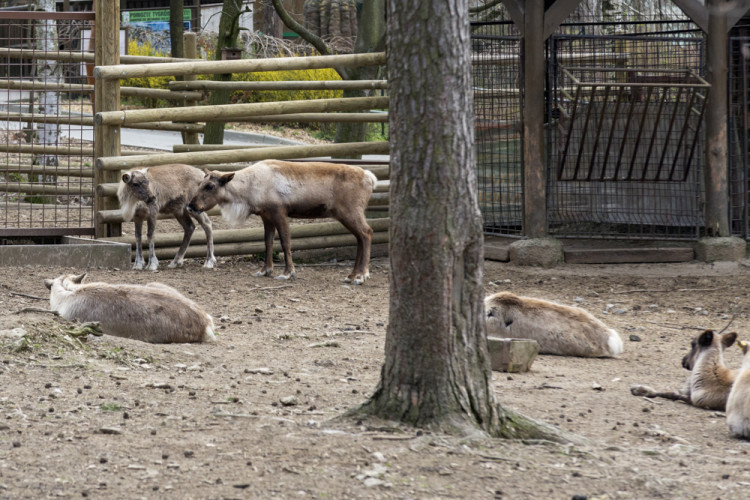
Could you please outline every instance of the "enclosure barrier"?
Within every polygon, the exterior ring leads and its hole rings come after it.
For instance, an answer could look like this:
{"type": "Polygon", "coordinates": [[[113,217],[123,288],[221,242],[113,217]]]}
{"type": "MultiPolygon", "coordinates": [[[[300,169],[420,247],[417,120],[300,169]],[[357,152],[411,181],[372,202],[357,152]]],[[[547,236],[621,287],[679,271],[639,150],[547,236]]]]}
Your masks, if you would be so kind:
{"type": "MultiPolygon", "coordinates": [[[[121,210],[105,210],[103,200],[115,197],[118,183],[113,174],[125,169],[175,163],[218,166],[223,171],[235,171],[245,167],[236,163],[275,159],[297,159],[332,156],[339,157],[367,154],[388,154],[390,145],[384,142],[262,147],[238,147],[191,144],[174,145],[175,152],[149,155],[100,155],[95,162],[96,171],[101,173],[97,188],[97,228],[123,223],[121,210]]],[[[349,113],[388,108],[388,97],[363,97],[214,106],[190,106],[152,110],[122,110],[102,107],[93,120],[108,143],[102,150],[117,151],[119,147],[117,130],[121,126],[161,120],[196,122],[250,120],[256,117],[274,117],[279,120],[291,117],[301,120],[336,115],[329,120],[372,121],[388,120],[386,113],[349,113]]],[[[120,79],[149,76],[180,76],[191,77],[198,74],[208,74],[373,65],[385,64],[385,55],[381,53],[261,60],[215,61],[196,61],[154,65],[97,67],[94,73],[101,92],[115,92],[120,79]]],[[[355,245],[356,240],[339,222],[295,225],[291,228],[295,250],[355,245]]],[[[265,252],[264,229],[214,232],[216,255],[265,252]]],[[[182,240],[182,234],[156,234],[157,256],[173,255],[182,240]]],[[[380,182],[371,199],[370,208],[376,210],[386,208],[388,203],[387,183],[380,182]]],[[[388,219],[373,219],[373,243],[388,242],[388,219]]],[[[215,89],[214,82],[186,81],[170,87],[188,92],[194,89],[215,89]]],[[[353,88],[352,82],[302,82],[308,88],[353,88]]],[[[205,253],[205,235],[197,235],[195,242],[204,245],[189,247],[187,256],[197,257],[205,253]]],[[[385,88],[387,84],[383,80],[356,84],[370,89],[385,88]]],[[[387,166],[373,166],[377,177],[388,178],[387,166]]],[[[109,240],[133,243],[135,238],[108,238],[109,240]]],[[[215,215],[218,210],[214,209],[208,215],[215,215]]],[[[279,82],[288,88],[288,82],[279,82]]]]}

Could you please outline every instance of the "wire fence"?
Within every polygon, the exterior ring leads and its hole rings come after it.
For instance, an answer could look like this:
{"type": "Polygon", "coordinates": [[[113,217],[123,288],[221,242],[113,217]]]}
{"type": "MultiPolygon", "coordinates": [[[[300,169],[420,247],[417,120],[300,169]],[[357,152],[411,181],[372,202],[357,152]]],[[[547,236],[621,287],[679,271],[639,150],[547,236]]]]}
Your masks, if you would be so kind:
{"type": "Polygon", "coordinates": [[[93,30],[93,13],[0,12],[0,51],[4,52],[0,66],[0,237],[34,236],[93,235],[93,163],[92,92],[85,62],[60,55],[69,51],[84,52],[89,50],[88,41],[93,30]]]}

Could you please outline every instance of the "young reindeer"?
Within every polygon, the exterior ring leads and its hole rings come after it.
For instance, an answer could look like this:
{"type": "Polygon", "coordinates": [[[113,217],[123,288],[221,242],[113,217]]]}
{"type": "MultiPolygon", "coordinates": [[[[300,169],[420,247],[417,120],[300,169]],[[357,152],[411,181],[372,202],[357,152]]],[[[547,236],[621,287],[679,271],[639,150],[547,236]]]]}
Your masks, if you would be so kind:
{"type": "Polygon", "coordinates": [[[65,319],[86,322],[92,321],[99,322],[104,333],[116,336],[154,343],[182,343],[215,341],[213,319],[202,308],[173,288],[160,283],[150,283],[146,285],[110,284],[98,282],[82,284],[86,274],[77,276],[65,275],[43,281],[50,292],[50,308],[65,319]]]}
{"type": "Polygon", "coordinates": [[[728,426],[732,435],[746,439],[750,439],[750,354],[750,343],[743,341],[739,341],[738,346],[743,350],[743,361],[736,378],[730,390],[726,405],[726,417],[728,426]]]}
{"type": "MultiPolygon", "coordinates": [[[[184,232],[183,240],[177,254],[169,265],[170,268],[181,266],[195,227],[187,208],[188,203],[197,191],[204,174],[198,169],[189,165],[169,164],[139,169],[135,169],[123,174],[117,193],[125,221],[133,220],[135,227],[136,255],[133,269],[143,269],[145,262],[142,249],[142,226],[144,219],[147,223],[147,237],[149,252],[148,270],[155,271],[158,267],[158,260],[155,254],[153,239],[158,213],[173,215],[183,228],[184,232]]],[[[204,230],[207,241],[207,254],[204,268],[213,268],[216,262],[214,251],[211,220],[206,213],[192,214],[204,230]]]]}
{"type": "Polygon", "coordinates": [[[623,353],[623,343],[618,333],[583,309],[561,305],[553,302],[534,298],[518,296],[508,292],[500,292],[485,298],[486,329],[487,335],[505,338],[520,338],[537,340],[540,354],[588,357],[613,357],[623,353]]]}
{"type": "Polygon", "coordinates": [[[690,372],[683,388],[679,391],[659,392],[645,385],[635,385],[630,388],[631,393],[636,396],[651,397],[659,397],[684,402],[700,408],[724,411],[730,391],[738,374],[738,370],[731,370],[726,367],[723,352],[735,342],[737,334],[732,332],[721,335],[715,333],[711,330],[706,330],[691,341],[691,350],[682,358],[682,366],[690,372]]]}
{"type": "Polygon", "coordinates": [[[196,194],[187,207],[194,214],[200,214],[218,204],[221,208],[223,217],[232,224],[238,225],[254,213],[261,217],[264,227],[266,255],[263,267],[255,276],[271,276],[273,267],[272,255],[274,234],[278,230],[285,259],[285,270],[277,279],[289,279],[296,275],[291,253],[289,218],[310,218],[333,217],[342,223],[357,238],[357,253],[353,270],[344,281],[362,285],[369,276],[369,264],[373,231],[366,222],[365,211],[376,182],[375,174],[355,166],[320,162],[293,162],[268,160],[256,163],[237,172],[227,173],[205,170],[205,176],[196,194]]]}

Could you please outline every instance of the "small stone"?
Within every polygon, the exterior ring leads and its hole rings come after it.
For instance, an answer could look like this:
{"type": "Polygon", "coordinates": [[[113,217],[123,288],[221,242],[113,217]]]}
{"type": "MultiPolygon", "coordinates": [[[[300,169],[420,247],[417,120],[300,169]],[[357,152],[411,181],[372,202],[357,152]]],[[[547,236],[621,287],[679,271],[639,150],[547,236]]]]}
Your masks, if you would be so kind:
{"type": "Polygon", "coordinates": [[[592,385],[592,389],[598,391],[604,391],[604,389],[601,385],[597,383],[593,383],[592,385]]]}
{"type": "Polygon", "coordinates": [[[194,452],[190,450],[185,450],[184,452],[184,456],[187,458],[193,458],[194,456],[194,452]]]}
{"type": "Polygon", "coordinates": [[[371,477],[367,477],[363,482],[364,486],[369,488],[370,487],[374,487],[381,486],[385,484],[385,482],[379,479],[371,477]]]}
{"type": "Polygon", "coordinates": [[[265,367],[261,367],[259,368],[246,368],[244,371],[245,373],[254,374],[271,375],[275,372],[269,368],[265,367]]]}
{"type": "Polygon", "coordinates": [[[27,331],[23,328],[17,327],[18,328],[0,330],[0,337],[3,337],[11,339],[18,339],[22,338],[27,335],[27,331]]]}
{"type": "Polygon", "coordinates": [[[98,432],[102,434],[118,435],[122,433],[121,429],[116,427],[101,427],[98,432]]]}
{"type": "Polygon", "coordinates": [[[298,400],[296,396],[287,396],[280,399],[280,403],[284,406],[295,406],[298,404],[298,400]]]}
{"type": "Polygon", "coordinates": [[[639,342],[642,340],[640,336],[634,334],[630,334],[632,335],[629,335],[629,340],[633,342],[639,342]]]}

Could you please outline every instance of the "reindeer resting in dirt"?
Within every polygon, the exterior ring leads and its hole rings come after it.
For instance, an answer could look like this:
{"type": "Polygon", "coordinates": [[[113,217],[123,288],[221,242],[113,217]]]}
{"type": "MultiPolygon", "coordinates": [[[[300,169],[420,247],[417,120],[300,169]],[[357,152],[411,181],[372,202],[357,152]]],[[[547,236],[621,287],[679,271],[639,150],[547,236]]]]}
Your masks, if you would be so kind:
{"type": "Polygon", "coordinates": [[[659,392],[647,386],[641,385],[635,385],[630,388],[631,393],[636,396],[653,397],[660,397],[668,399],[682,401],[697,407],[714,410],[724,411],[730,391],[734,382],[738,375],[738,371],[727,369],[724,359],[723,352],[735,342],[738,335],[734,332],[719,335],[708,329],[697,336],[691,343],[691,351],[682,358],[682,366],[690,372],[684,387],[678,392],[659,392]]]}
{"type": "MultiPolygon", "coordinates": [[[[158,213],[172,214],[184,229],[183,241],[175,257],[168,267],[176,267],[181,266],[195,227],[187,208],[188,203],[196,192],[204,174],[198,169],[188,165],[170,164],[133,170],[122,175],[122,180],[119,184],[117,194],[125,221],[133,220],[135,225],[136,255],[133,269],[143,269],[145,262],[142,250],[142,222],[147,220],[147,236],[149,252],[148,270],[155,271],[158,267],[158,260],[155,254],[153,239],[158,213]]],[[[192,214],[204,230],[207,241],[207,254],[204,268],[213,268],[216,262],[214,251],[211,220],[206,213],[192,214]]]]}
{"type": "Polygon", "coordinates": [[[50,291],[50,308],[65,319],[86,322],[99,322],[103,333],[153,343],[182,343],[215,341],[213,319],[202,308],[173,288],[160,283],[150,283],[144,286],[124,284],[90,283],[82,284],[85,274],[77,276],[63,275],[51,280],[45,280],[45,285],[50,291]]]}
{"type": "Polygon", "coordinates": [[[310,218],[333,217],[343,224],[357,238],[357,252],[353,271],[344,281],[362,285],[369,276],[369,264],[373,231],[366,221],[365,211],[377,180],[374,174],[358,167],[341,164],[318,162],[293,162],[266,160],[247,167],[237,172],[227,173],[205,170],[205,176],[196,194],[187,207],[194,214],[200,214],[218,204],[221,208],[223,217],[232,224],[239,225],[253,214],[260,215],[264,225],[266,255],[263,268],[255,276],[271,276],[273,267],[272,255],[274,232],[278,231],[285,260],[285,271],[276,279],[288,279],[296,276],[291,253],[289,218],[310,218]]]}
{"type": "Polygon", "coordinates": [[[726,405],[726,417],[728,426],[732,435],[746,439],[750,439],[750,353],[750,343],[743,341],[737,342],[743,353],[743,361],[729,394],[726,405]]]}
{"type": "Polygon", "coordinates": [[[613,357],[623,353],[623,343],[618,333],[583,309],[561,305],[556,303],[534,298],[517,296],[509,292],[500,292],[485,298],[486,329],[487,335],[505,338],[519,338],[537,340],[540,354],[550,354],[587,357],[613,357]]]}

